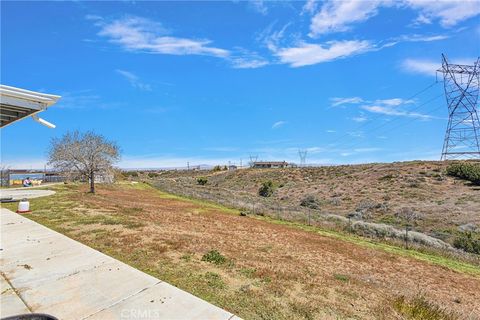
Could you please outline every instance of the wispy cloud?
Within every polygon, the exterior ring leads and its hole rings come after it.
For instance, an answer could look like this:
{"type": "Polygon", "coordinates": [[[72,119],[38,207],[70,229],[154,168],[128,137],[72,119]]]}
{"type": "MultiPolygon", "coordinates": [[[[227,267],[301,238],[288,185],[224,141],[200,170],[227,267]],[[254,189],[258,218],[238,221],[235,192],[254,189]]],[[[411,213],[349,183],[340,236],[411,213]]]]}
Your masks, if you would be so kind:
{"type": "Polygon", "coordinates": [[[264,0],[251,0],[248,2],[250,7],[255,11],[263,15],[267,15],[268,11],[268,8],[264,0]]]}
{"type": "Polygon", "coordinates": [[[368,120],[368,118],[366,116],[362,115],[354,117],[351,119],[356,122],[364,122],[368,120]]]}
{"type": "Polygon", "coordinates": [[[269,61],[258,54],[258,53],[238,47],[234,49],[236,49],[236,53],[230,57],[231,64],[233,68],[242,69],[250,69],[259,68],[268,65],[269,61]]]}
{"type": "MultiPolygon", "coordinates": [[[[100,28],[98,35],[107,39],[112,43],[116,44],[128,51],[155,54],[180,55],[203,55],[212,56],[224,59],[234,68],[250,69],[262,67],[270,63],[266,58],[261,57],[258,53],[239,47],[229,50],[216,47],[211,45],[213,41],[206,39],[185,38],[172,36],[171,31],[163,27],[161,23],[145,18],[134,16],[129,16],[124,18],[109,21],[98,16],[87,16],[86,19],[91,20],[96,26],[100,28]]],[[[147,86],[143,85],[136,80],[136,75],[123,73],[135,87],[147,90],[147,86]]]]}
{"type": "Polygon", "coordinates": [[[347,98],[333,97],[334,98],[330,98],[331,103],[331,107],[335,107],[347,104],[355,104],[362,103],[363,101],[363,99],[359,97],[351,97],[347,98]]]}
{"type": "Polygon", "coordinates": [[[317,10],[318,6],[318,1],[316,0],[307,0],[303,7],[302,8],[301,14],[312,14],[317,10]]]}
{"type": "MultiPolygon", "coordinates": [[[[398,98],[384,99],[368,100],[358,97],[353,97],[351,98],[331,98],[330,100],[338,105],[347,104],[357,105],[363,110],[373,113],[382,114],[392,116],[399,116],[415,118],[426,120],[436,118],[432,116],[416,112],[412,112],[404,109],[407,105],[415,104],[415,100],[398,98]]],[[[369,119],[365,115],[362,114],[351,119],[357,122],[363,122],[369,119]]]]}
{"type": "Polygon", "coordinates": [[[150,91],[152,90],[150,85],[141,82],[138,76],[128,71],[117,69],[118,70],[114,70],[123,77],[129,82],[132,87],[145,91],[150,91]]]}
{"type": "Polygon", "coordinates": [[[434,76],[435,75],[435,71],[440,68],[441,64],[439,61],[426,60],[416,59],[405,59],[401,64],[401,66],[403,70],[408,72],[422,74],[430,76],[434,76]]]}
{"type": "Polygon", "coordinates": [[[451,27],[456,25],[460,22],[476,16],[480,14],[480,6],[478,1],[470,0],[463,1],[451,0],[435,1],[413,0],[405,0],[405,4],[411,8],[420,11],[416,21],[418,23],[430,23],[434,20],[438,20],[443,27],[451,27]]]}
{"type": "Polygon", "coordinates": [[[279,121],[275,122],[272,126],[272,129],[276,129],[281,127],[285,125],[288,122],[284,121],[279,121]]]}
{"type": "Polygon", "coordinates": [[[146,18],[130,16],[125,18],[109,21],[102,19],[88,19],[95,21],[95,25],[100,28],[98,35],[109,39],[110,42],[116,44],[129,51],[159,54],[182,55],[208,55],[223,58],[229,57],[230,52],[227,50],[211,46],[212,41],[207,39],[196,39],[175,37],[168,35],[170,32],[159,23],[146,18]]]}
{"type": "Polygon", "coordinates": [[[68,92],[64,92],[60,94],[62,98],[59,101],[55,106],[56,108],[75,109],[87,109],[91,108],[102,109],[111,109],[120,107],[124,104],[117,102],[107,102],[99,95],[94,92],[94,90],[86,89],[88,90],[81,90],[68,92]]]}
{"type": "MultiPolygon", "coordinates": [[[[432,77],[435,76],[437,70],[441,68],[441,63],[440,59],[436,60],[422,59],[406,58],[408,59],[403,60],[400,65],[402,70],[411,73],[421,74],[432,77]]],[[[455,59],[449,62],[457,64],[472,65],[477,60],[472,58],[473,59],[455,59]]]]}
{"type": "Polygon", "coordinates": [[[450,38],[450,36],[445,34],[430,35],[420,34],[412,34],[408,35],[403,35],[396,38],[396,40],[406,42],[428,42],[444,40],[450,38]]]}
{"type": "Polygon", "coordinates": [[[361,41],[357,40],[348,40],[344,41],[333,41],[322,44],[318,44],[302,42],[295,46],[284,48],[274,48],[274,54],[279,58],[282,63],[288,64],[292,67],[299,67],[332,61],[363,53],[374,49],[374,46],[370,42],[365,40],[361,41]]]}
{"type": "Polygon", "coordinates": [[[390,99],[377,100],[372,103],[374,104],[364,105],[361,106],[362,109],[370,112],[375,113],[391,116],[397,116],[415,118],[423,120],[427,120],[435,118],[433,116],[416,112],[409,111],[402,108],[407,105],[415,103],[413,100],[406,100],[399,98],[390,99]]]}
{"type": "Polygon", "coordinates": [[[329,1],[324,3],[317,14],[314,15],[311,21],[310,30],[310,36],[315,37],[322,34],[336,32],[341,32],[350,29],[351,24],[362,22],[374,16],[378,13],[378,8],[382,2],[373,0],[369,1],[343,0],[345,1],[329,1]]]}
{"type": "Polygon", "coordinates": [[[417,18],[412,22],[415,24],[430,24],[437,20],[442,26],[447,28],[454,26],[463,21],[476,16],[480,14],[480,7],[477,1],[466,1],[450,0],[436,1],[414,0],[391,1],[387,0],[375,0],[363,1],[351,0],[335,1],[331,0],[323,3],[319,11],[313,16],[310,26],[310,37],[316,37],[323,34],[338,32],[343,32],[351,29],[353,25],[363,22],[377,15],[382,7],[391,7],[395,6],[397,10],[404,9],[409,9],[418,12],[417,18]]]}

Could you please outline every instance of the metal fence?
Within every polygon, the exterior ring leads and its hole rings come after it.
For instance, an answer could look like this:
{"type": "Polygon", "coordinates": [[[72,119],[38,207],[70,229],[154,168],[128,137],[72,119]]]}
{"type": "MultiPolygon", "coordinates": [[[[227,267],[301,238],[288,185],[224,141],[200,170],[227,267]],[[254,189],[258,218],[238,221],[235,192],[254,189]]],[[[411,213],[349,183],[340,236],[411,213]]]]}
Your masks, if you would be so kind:
{"type": "Polygon", "coordinates": [[[323,212],[319,210],[301,206],[289,205],[287,201],[282,202],[281,200],[260,197],[248,192],[239,190],[232,190],[212,185],[198,185],[193,182],[194,180],[186,178],[175,179],[160,179],[156,180],[152,183],[156,188],[169,193],[196,199],[200,199],[238,209],[247,213],[265,216],[280,220],[300,223],[311,226],[316,226],[334,230],[343,230],[361,235],[367,237],[392,241],[403,241],[406,239],[415,244],[451,250],[451,246],[444,242],[438,239],[419,232],[412,231],[407,234],[403,231],[392,226],[384,224],[351,219],[340,215],[323,212]]]}
{"type": "Polygon", "coordinates": [[[163,191],[174,194],[208,201],[244,211],[248,213],[270,217],[281,220],[304,223],[308,225],[343,224],[349,220],[341,216],[322,213],[321,211],[305,207],[290,205],[266,198],[259,197],[245,191],[234,190],[213,186],[205,185],[201,186],[175,179],[161,179],[153,182],[154,186],[163,191]]]}

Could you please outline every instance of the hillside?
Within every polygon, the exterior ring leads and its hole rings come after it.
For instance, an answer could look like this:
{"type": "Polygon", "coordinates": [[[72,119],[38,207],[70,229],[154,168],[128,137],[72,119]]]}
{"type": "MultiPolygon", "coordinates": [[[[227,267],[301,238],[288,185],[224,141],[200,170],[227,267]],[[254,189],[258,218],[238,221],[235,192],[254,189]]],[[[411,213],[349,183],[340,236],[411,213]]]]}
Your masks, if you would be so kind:
{"type": "Polygon", "coordinates": [[[456,234],[461,230],[478,231],[480,224],[480,188],[473,186],[466,182],[446,175],[447,162],[419,162],[408,162],[303,168],[269,169],[244,169],[233,171],[166,171],[149,180],[156,186],[168,191],[215,201],[220,203],[250,210],[262,210],[288,220],[306,220],[304,211],[320,215],[330,214],[344,216],[350,215],[354,220],[391,225],[401,229],[405,226],[405,214],[413,213],[417,219],[411,222],[413,229],[438,239],[451,243],[456,234]],[[264,181],[272,181],[275,187],[272,196],[265,198],[258,195],[259,188],[264,181]],[[203,186],[197,184],[196,179],[199,175],[207,177],[208,183],[203,186]],[[313,203],[312,210],[300,205],[305,198],[307,203],[313,203]]]}
{"type": "MultiPolygon", "coordinates": [[[[120,183],[111,185],[99,185],[96,195],[87,193],[88,186],[76,184],[57,185],[50,187],[57,192],[52,197],[31,199],[32,213],[24,215],[83,243],[230,311],[244,319],[384,319],[443,320],[480,319],[480,267],[454,259],[364,240],[357,236],[270,219],[256,215],[242,216],[235,210],[197,200],[190,200],[163,193],[142,183],[120,183]]],[[[15,209],[15,204],[7,204],[6,208],[15,209]]]]}

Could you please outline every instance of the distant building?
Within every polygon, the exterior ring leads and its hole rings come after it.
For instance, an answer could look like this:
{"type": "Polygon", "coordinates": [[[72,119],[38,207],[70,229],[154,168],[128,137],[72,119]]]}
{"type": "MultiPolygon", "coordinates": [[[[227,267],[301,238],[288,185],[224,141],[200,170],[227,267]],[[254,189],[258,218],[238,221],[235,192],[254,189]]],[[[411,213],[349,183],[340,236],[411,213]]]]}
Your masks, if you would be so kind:
{"type": "Polygon", "coordinates": [[[232,171],[237,170],[237,166],[235,165],[229,165],[228,167],[228,171],[232,171]]]}
{"type": "Polygon", "coordinates": [[[258,162],[253,162],[252,168],[284,168],[288,166],[288,163],[285,161],[256,161],[258,162]]]}

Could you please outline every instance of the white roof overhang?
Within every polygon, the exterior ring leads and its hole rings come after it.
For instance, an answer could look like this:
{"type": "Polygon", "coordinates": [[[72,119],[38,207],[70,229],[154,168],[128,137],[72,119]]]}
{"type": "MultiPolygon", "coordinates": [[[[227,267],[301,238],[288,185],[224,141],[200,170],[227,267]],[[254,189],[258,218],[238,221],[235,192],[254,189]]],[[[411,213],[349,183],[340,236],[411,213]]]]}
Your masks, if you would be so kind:
{"type": "Polygon", "coordinates": [[[50,106],[56,103],[60,98],[60,96],[36,92],[4,85],[0,85],[0,119],[1,123],[0,128],[11,124],[26,117],[34,115],[45,110],[50,106]]]}

